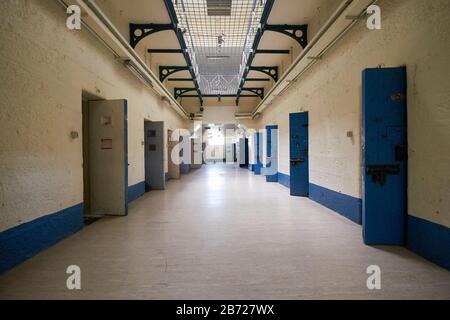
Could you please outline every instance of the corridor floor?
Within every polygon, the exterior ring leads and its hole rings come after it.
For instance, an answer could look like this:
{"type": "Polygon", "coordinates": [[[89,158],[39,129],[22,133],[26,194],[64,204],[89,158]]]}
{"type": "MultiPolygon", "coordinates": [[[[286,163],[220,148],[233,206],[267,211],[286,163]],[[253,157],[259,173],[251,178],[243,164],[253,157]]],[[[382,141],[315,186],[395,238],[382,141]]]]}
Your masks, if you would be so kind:
{"type": "Polygon", "coordinates": [[[169,181],[165,191],[152,191],[132,203],[127,217],[104,218],[86,227],[81,231],[34,257],[0,277],[0,299],[26,298],[39,299],[298,299],[450,299],[450,273],[403,248],[375,248],[362,245],[361,227],[333,212],[307,199],[290,197],[288,189],[276,183],[266,183],[264,178],[233,166],[211,165],[184,175],[180,181],[169,181]],[[382,290],[368,291],[366,268],[371,265],[379,265],[382,273],[382,290]],[[77,264],[81,269],[81,290],[69,291],[66,286],[66,267],[77,264]]]}

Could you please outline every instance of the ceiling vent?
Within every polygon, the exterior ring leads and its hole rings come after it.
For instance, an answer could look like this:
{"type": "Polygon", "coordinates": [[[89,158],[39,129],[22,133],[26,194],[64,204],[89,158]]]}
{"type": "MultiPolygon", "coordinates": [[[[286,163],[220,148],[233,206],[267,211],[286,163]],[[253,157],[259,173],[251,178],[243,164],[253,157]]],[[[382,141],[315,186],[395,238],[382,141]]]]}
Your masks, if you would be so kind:
{"type": "Polygon", "coordinates": [[[208,15],[211,16],[231,16],[231,14],[232,0],[207,0],[207,7],[208,15]]]}

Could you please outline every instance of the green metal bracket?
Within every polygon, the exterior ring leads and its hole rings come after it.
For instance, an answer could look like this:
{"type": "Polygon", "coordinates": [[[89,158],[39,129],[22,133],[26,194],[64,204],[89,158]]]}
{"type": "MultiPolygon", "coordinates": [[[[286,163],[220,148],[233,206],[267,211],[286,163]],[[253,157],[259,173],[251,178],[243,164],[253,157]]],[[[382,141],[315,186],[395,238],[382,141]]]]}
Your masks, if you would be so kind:
{"type": "Polygon", "coordinates": [[[170,30],[174,30],[173,24],[156,24],[152,23],[144,24],[137,24],[129,23],[130,35],[130,44],[134,49],[138,43],[143,39],[148,36],[157,32],[165,31],[170,30]]]}
{"type": "Polygon", "coordinates": [[[172,82],[194,82],[194,79],[190,78],[170,78],[168,79],[167,80],[167,81],[172,82]]]}
{"type": "Polygon", "coordinates": [[[183,53],[183,50],[181,49],[152,49],[150,48],[146,50],[148,51],[146,52],[151,53],[158,53],[162,54],[166,53],[171,54],[179,54],[183,53]]]}
{"type": "Polygon", "coordinates": [[[276,82],[278,81],[278,66],[250,66],[249,70],[252,71],[256,71],[261,72],[269,76],[276,82]]]}
{"type": "Polygon", "coordinates": [[[282,54],[287,55],[285,54],[290,54],[290,50],[286,50],[270,49],[258,49],[256,52],[256,54],[282,54]]]}
{"type": "Polygon", "coordinates": [[[239,104],[239,99],[242,97],[259,97],[261,100],[264,99],[264,88],[252,87],[245,87],[241,89],[241,92],[246,91],[251,93],[254,95],[243,95],[241,94],[237,95],[236,102],[236,106],[240,105],[239,104]]]}
{"type": "Polygon", "coordinates": [[[168,76],[169,76],[175,73],[183,71],[189,71],[191,70],[189,66],[159,66],[159,78],[162,83],[168,76]]]}
{"type": "Polygon", "coordinates": [[[250,92],[255,94],[255,96],[260,97],[258,98],[264,99],[264,88],[250,87],[245,87],[241,90],[244,91],[250,92]]]}
{"type": "Polygon", "coordinates": [[[268,82],[271,80],[267,78],[247,78],[246,77],[245,82],[268,82]]]}
{"type": "Polygon", "coordinates": [[[308,25],[274,25],[266,24],[264,28],[264,31],[268,31],[277,32],[286,35],[295,40],[304,48],[306,47],[308,43],[307,36],[308,29],[308,25]]]}
{"type": "Polygon", "coordinates": [[[193,92],[197,92],[197,89],[195,88],[174,88],[174,98],[177,99],[180,97],[182,98],[185,93],[193,92]]]}

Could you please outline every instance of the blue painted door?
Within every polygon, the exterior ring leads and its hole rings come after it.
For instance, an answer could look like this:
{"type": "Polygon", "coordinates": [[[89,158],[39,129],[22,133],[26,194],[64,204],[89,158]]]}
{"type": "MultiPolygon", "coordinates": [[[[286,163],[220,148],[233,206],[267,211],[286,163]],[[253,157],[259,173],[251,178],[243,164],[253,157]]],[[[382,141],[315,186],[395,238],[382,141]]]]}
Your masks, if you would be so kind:
{"type": "Polygon", "coordinates": [[[257,175],[261,175],[262,163],[261,155],[262,151],[261,147],[261,136],[260,132],[256,132],[255,135],[255,141],[256,163],[254,166],[254,173],[257,175]]]}
{"type": "Polygon", "coordinates": [[[401,68],[388,68],[366,69],[363,73],[363,120],[362,137],[363,171],[363,232],[364,242],[369,245],[405,245],[405,233],[407,202],[407,127],[406,90],[406,67],[401,68]]]}
{"type": "Polygon", "coordinates": [[[277,165],[278,161],[278,150],[277,145],[278,141],[278,137],[277,133],[278,127],[277,125],[273,125],[269,126],[266,126],[266,164],[267,162],[266,168],[269,173],[266,176],[266,182],[278,182],[278,173],[277,175],[278,167],[277,165]]]}
{"type": "Polygon", "coordinates": [[[308,112],[301,113],[296,113],[290,114],[290,192],[292,196],[302,196],[307,197],[309,194],[309,149],[308,140],[309,142],[308,129],[309,121],[308,112]]]}

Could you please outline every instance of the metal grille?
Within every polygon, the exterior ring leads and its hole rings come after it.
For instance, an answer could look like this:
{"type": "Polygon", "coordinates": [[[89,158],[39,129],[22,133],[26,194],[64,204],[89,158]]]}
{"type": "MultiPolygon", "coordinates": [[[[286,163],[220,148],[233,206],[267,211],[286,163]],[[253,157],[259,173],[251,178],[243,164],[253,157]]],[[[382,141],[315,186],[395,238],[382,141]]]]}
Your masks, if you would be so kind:
{"type": "Polygon", "coordinates": [[[208,14],[210,16],[230,16],[231,12],[232,0],[207,0],[207,4],[208,14]]]}
{"type": "Polygon", "coordinates": [[[250,54],[256,33],[259,27],[266,0],[172,0],[179,22],[179,27],[184,33],[184,37],[193,66],[202,94],[212,94],[217,95],[236,94],[245,68],[248,56],[250,54]]]}

